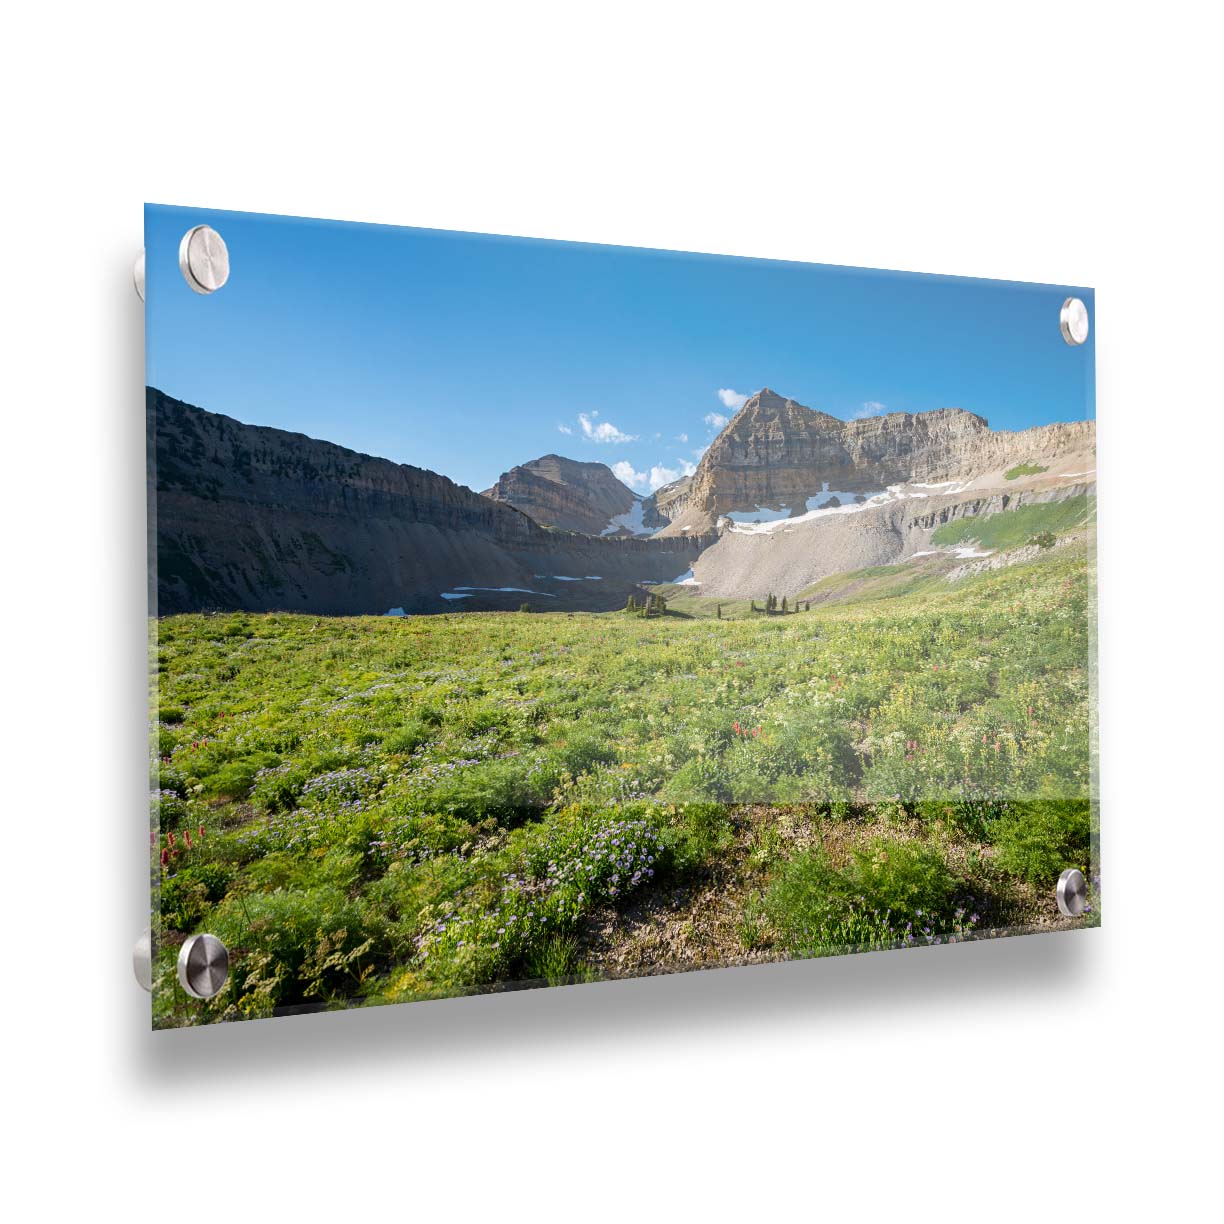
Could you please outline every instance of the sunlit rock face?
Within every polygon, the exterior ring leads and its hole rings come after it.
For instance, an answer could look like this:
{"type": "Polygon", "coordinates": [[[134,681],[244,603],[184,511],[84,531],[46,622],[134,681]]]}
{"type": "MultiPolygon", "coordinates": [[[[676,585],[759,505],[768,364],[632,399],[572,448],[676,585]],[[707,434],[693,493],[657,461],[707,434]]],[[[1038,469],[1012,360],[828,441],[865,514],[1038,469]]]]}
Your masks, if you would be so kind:
{"type": "Polygon", "coordinates": [[[656,493],[659,512],[671,521],[664,534],[711,531],[723,515],[765,507],[802,513],[810,499],[825,489],[868,494],[898,483],[968,479],[1021,462],[1043,463],[1074,453],[1093,450],[1094,422],[1055,424],[1017,432],[992,431],[984,418],[955,407],[917,414],[896,413],[850,422],[805,407],[766,388],[749,398],[707,450],[693,476],[656,493]]]}
{"type": "Polygon", "coordinates": [[[619,480],[607,465],[599,462],[579,462],[553,453],[514,467],[502,475],[494,486],[484,492],[484,496],[514,506],[541,525],[595,535],[647,535],[667,522],[655,511],[653,498],[641,498],[619,480]]]}

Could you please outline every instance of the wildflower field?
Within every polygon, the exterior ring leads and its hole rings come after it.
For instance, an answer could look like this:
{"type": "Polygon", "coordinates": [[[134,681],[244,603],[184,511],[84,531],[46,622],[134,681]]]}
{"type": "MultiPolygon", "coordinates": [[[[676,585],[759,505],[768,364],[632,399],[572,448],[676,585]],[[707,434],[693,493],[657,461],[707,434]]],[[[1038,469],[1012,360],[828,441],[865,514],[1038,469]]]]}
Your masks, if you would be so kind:
{"type": "Polygon", "coordinates": [[[352,618],[230,613],[168,617],[154,623],[151,793],[156,959],[153,1022],[165,1026],[268,1016],[279,1010],[379,1003],[508,987],[956,940],[1009,930],[1075,924],[1058,916],[1052,888],[1065,866],[1093,869],[1089,703],[1091,566],[1084,541],[1009,568],[867,601],[820,604],[796,614],[747,616],[507,613],[352,618]],[[195,1002],[173,987],[176,949],[188,933],[211,930],[232,949],[231,981],[215,1000],[195,1002]]]}

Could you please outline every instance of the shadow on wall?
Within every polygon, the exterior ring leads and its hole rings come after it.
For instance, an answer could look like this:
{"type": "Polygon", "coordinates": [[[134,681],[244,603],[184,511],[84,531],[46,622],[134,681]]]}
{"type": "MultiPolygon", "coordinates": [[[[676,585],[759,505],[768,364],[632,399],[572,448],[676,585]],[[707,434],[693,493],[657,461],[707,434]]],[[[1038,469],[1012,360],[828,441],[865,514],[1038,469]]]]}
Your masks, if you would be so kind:
{"type": "Polygon", "coordinates": [[[295,1079],[324,1063],[356,1072],[437,1069],[439,1060],[461,1060],[465,1071],[485,1060],[495,1062],[523,1053],[567,1054],[599,1043],[609,1049],[678,1038],[740,1033],[746,1025],[770,1027],[799,1023],[829,1032],[887,1017],[893,1025],[1022,997],[1076,1006],[1069,984],[1082,996],[1094,989],[1093,931],[1084,930],[989,940],[967,944],[865,954],[418,1003],[136,1035],[132,1045],[133,1076],[149,1093],[181,1092],[185,1082],[196,1082],[213,1092],[225,1082],[250,1083],[295,1079]]]}

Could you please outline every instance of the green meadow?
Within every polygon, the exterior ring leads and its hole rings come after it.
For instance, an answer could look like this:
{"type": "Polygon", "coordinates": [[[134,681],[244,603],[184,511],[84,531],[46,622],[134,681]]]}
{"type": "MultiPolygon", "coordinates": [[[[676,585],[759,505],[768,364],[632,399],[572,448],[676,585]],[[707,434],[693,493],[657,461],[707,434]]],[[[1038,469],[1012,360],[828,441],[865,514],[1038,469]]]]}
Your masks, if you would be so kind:
{"type": "Polygon", "coordinates": [[[1091,503],[1085,494],[1058,501],[1023,505],[1015,509],[989,515],[960,518],[936,528],[931,542],[938,547],[977,542],[988,549],[1007,549],[1038,541],[1044,536],[1065,532],[1089,522],[1095,514],[1095,498],[1091,503]]]}
{"type": "MultiPolygon", "coordinates": [[[[839,597],[784,616],[670,606],[668,615],[475,613],[400,618],[233,614],[171,616],[155,622],[151,832],[157,954],[154,1007],[159,1027],[257,1017],[292,1008],[349,1006],[873,948],[923,946],[1011,930],[1070,925],[1055,909],[1052,888],[1064,867],[1092,868],[1089,683],[1092,572],[1083,539],[1023,563],[949,584],[941,575],[912,582],[850,576],[839,597]],[[216,933],[232,951],[231,979],[216,1000],[196,1003],[172,986],[177,946],[190,932],[216,933]]],[[[1085,517],[1065,502],[1056,523],[1046,508],[1021,533],[1065,530],[1085,517]]]]}

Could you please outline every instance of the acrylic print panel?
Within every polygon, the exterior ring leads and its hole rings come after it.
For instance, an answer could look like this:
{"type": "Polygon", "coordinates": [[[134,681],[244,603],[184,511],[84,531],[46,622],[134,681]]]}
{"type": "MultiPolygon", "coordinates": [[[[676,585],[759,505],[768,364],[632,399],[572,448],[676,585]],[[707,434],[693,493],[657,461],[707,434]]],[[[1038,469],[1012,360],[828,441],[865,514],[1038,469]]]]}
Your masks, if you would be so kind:
{"type": "Polygon", "coordinates": [[[1092,740],[1095,477],[1093,342],[1067,343],[1059,314],[1069,296],[1094,309],[1089,290],[149,206],[145,214],[151,543],[154,1024],[161,1027],[1043,931],[1099,921],[1092,740]],[[229,279],[213,293],[194,292],[179,268],[179,242],[196,225],[211,225],[228,246],[229,279]],[[207,933],[226,945],[229,970],[213,998],[192,998],[175,971],[185,941],[207,933]],[[1055,889],[1068,867],[1088,877],[1088,909],[1063,917],[1055,889]]]}

